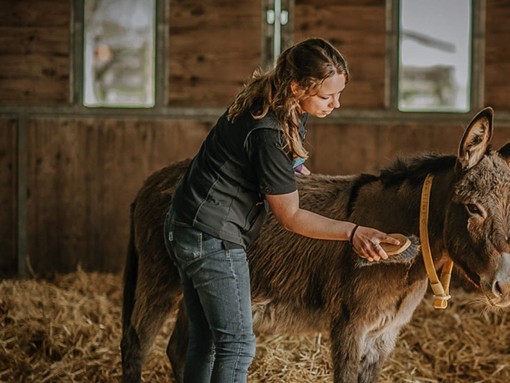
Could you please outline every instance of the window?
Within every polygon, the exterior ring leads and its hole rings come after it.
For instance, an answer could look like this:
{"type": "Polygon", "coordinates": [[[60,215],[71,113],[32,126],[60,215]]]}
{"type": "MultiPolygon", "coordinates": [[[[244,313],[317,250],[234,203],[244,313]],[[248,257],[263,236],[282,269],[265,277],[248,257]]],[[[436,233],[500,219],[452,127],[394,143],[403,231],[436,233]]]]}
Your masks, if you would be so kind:
{"type": "Polygon", "coordinates": [[[96,107],[151,107],[155,104],[155,0],[85,0],[84,21],[84,100],[85,106],[96,107]]]}
{"type": "Polygon", "coordinates": [[[437,111],[466,112],[470,109],[471,74],[471,0],[400,0],[399,64],[399,75],[398,108],[402,111],[437,111]]]}

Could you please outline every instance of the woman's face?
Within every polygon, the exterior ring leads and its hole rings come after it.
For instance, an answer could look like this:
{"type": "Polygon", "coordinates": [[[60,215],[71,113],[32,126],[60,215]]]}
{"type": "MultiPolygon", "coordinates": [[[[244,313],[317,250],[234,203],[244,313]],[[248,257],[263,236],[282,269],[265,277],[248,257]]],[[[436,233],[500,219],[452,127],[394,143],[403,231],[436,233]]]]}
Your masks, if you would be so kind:
{"type": "Polygon", "coordinates": [[[340,107],[340,96],[346,85],[345,74],[336,74],[330,77],[326,78],[318,88],[316,93],[306,96],[300,101],[300,105],[303,111],[308,113],[313,116],[321,118],[325,117],[331,113],[335,109],[340,107]]]}

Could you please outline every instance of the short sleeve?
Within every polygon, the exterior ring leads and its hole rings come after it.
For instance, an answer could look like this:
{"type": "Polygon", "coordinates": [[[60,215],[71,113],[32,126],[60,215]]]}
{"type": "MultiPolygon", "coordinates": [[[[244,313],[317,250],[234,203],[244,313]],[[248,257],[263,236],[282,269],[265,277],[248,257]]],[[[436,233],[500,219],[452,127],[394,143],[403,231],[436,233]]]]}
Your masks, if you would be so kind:
{"type": "Polygon", "coordinates": [[[261,128],[253,131],[248,138],[247,147],[248,155],[256,173],[260,192],[265,195],[287,194],[293,192],[297,189],[295,176],[292,166],[292,161],[282,148],[280,133],[278,130],[267,128],[261,128]]]}

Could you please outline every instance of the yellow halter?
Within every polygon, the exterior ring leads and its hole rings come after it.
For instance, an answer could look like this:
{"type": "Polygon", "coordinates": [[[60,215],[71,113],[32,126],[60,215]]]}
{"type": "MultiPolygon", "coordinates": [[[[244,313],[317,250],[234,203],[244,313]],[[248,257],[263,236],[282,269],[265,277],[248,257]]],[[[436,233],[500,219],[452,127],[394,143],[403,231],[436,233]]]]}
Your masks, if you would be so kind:
{"type": "Polygon", "coordinates": [[[431,254],[428,231],[428,224],[430,197],[433,177],[430,173],[425,179],[421,195],[420,214],[420,241],[422,250],[422,254],[429,281],[434,294],[433,307],[436,309],[444,309],[447,307],[450,297],[449,292],[449,288],[453,266],[453,262],[449,257],[446,263],[442,268],[441,278],[438,277],[431,254]]]}

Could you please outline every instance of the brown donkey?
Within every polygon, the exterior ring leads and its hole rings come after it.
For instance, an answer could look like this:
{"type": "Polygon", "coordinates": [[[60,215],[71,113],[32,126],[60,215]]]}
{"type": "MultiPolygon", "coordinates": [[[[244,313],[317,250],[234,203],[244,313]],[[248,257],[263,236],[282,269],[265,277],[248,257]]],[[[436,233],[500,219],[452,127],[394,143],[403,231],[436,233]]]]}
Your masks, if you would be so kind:
{"type": "MultiPolygon", "coordinates": [[[[469,124],[461,140],[457,156],[422,156],[398,162],[378,175],[338,176],[313,175],[299,179],[300,202],[303,207],[329,217],[374,227],[387,232],[397,232],[419,237],[422,187],[428,174],[433,177],[429,206],[427,241],[432,251],[434,268],[439,270],[450,258],[485,297],[488,307],[508,307],[510,303],[510,142],[496,152],[489,147],[493,129],[493,110],[487,107],[477,114],[469,124]]],[[[376,382],[385,359],[392,351],[401,328],[407,323],[426,292],[428,279],[422,256],[401,263],[380,263],[367,267],[357,267],[358,258],[346,242],[314,240],[285,231],[270,214],[260,236],[248,251],[251,274],[255,331],[329,331],[335,382],[376,382]]],[[[123,314],[122,361],[124,382],[139,382],[144,361],[163,322],[177,305],[180,297],[179,276],[165,249],[163,234],[163,224],[176,185],[189,163],[184,161],[162,169],[147,179],[131,207],[131,237],[125,270],[123,314]]],[[[167,350],[177,382],[181,381],[187,338],[185,312],[181,309],[167,350]]]]}

